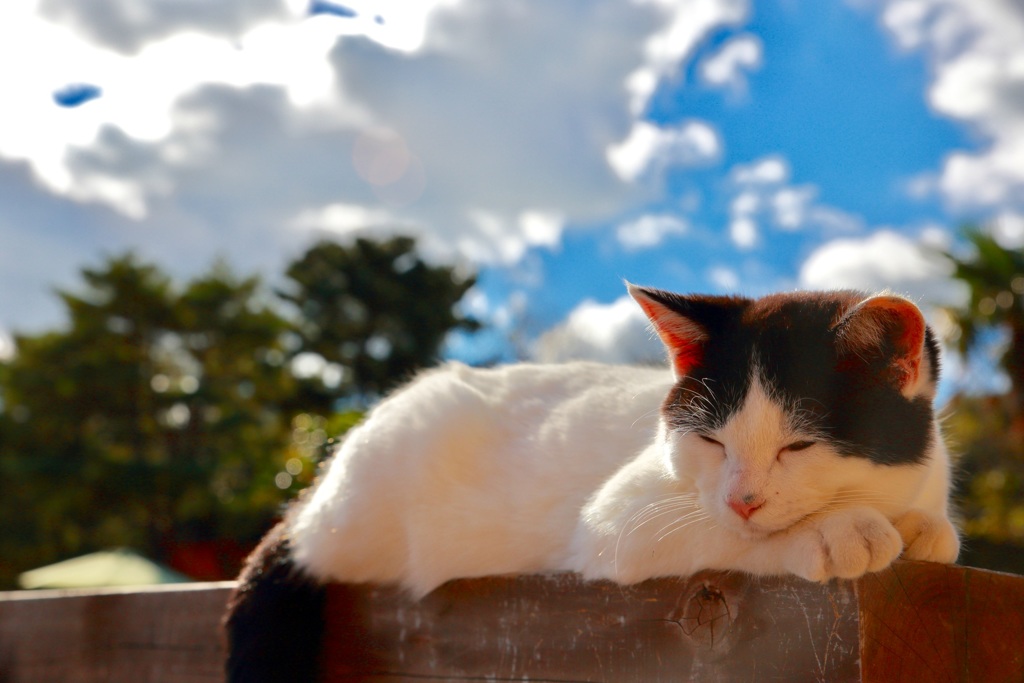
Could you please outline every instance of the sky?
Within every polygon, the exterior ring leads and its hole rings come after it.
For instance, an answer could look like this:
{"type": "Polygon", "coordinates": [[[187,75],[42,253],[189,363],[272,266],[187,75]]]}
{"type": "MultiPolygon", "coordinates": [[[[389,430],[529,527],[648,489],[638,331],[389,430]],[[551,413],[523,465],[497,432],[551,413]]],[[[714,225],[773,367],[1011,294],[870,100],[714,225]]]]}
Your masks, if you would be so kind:
{"type": "Polygon", "coordinates": [[[204,272],[220,257],[242,273],[261,272],[271,282],[315,240],[414,234],[426,259],[478,272],[479,280],[462,305],[490,331],[451,339],[447,355],[476,362],[501,358],[640,360],[661,355],[637,309],[624,296],[623,280],[672,290],[759,295],[773,291],[846,287],[900,292],[919,302],[940,332],[945,322],[937,307],[965,301],[939,251],[959,248],[959,228],[968,221],[987,225],[1006,246],[1024,246],[1024,8],[1018,0],[429,0],[414,2],[357,0],[17,0],[0,5],[0,353],[10,353],[12,333],[49,330],[64,320],[54,287],[75,287],[80,269],[130,249],[182,280],[204,272]]]}

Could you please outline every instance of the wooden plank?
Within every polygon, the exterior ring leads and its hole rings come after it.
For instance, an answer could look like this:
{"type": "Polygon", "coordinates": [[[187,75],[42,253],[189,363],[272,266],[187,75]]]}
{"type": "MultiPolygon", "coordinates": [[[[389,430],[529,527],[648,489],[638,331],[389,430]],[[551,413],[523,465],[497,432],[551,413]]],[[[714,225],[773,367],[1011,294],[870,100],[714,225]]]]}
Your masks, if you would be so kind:
{"type": "Polygon", "coordinates": [[[898,562],[891,569],[862,578],[858,583],[863,676],[865,682],[916,683],[920,681],[997,683],[1024,680],[1024,577],[963,567],[917,562],[898,562]]]}
{"type": "Polygon", "coordinates": [[[323,654],[324,681],[368,681],[390,683],[431,680],[632,681],[859,681],[857,613],[853,584],[839,582],[824,586],[788,578],[759,579],[745,575],[707,572],[685,579],[661,579],[626,588],[607,583],[584,583],[575,575],[500,577],[451,582],[416,603],[394,589],[337,585],[329,587],[323,654]]]}
{"type": "Polygon", "coordinates": [[[224,652],[218,627],[231,583],[218,583],[129,590],[93,591],[50,591],[0,593],[0,681],[6,683],[211,683],[223,681],[224,652]]]}
{"type": "MultiPolygon", "coordinates": [[[[822,586],[791,578],[758,579],[737,573],[706,572],[689,578],[661,579],[630,587],[583,582],[575,575],[496,577],[451,582],[417,603],[391,587],[330,585],[323,647],[324,681],[371,681],[375,683],[482,680],[583,681],[826,681],[830,682],[973,681],[984,683],[1024,680],[1024,577],[931,563],[898,562],[891,568],[855,582],[836,582],[822,586]]],[[[211,683],[222,680],[223,653],[219,625],[231,583],[130,591],[0,593],[0,680],[4,683],[136,683],[211,683]]]]}

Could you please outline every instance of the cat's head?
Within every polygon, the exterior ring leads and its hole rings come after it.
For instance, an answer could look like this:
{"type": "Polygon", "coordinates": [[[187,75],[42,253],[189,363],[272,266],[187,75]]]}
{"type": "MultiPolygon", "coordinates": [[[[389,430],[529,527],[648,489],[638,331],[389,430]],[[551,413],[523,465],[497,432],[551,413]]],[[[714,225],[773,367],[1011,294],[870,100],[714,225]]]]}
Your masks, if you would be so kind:
{"type": "Polygon", "coordinates": [[[689,296],[630,286],[630,291],[650,319],[668,351],[677,381],[663,405],[662,415],[669,439],[671,464],[679,475],[695,480],[704,507],[722,523],[751,535],[778,531],[811,514],[832,507],[862,504],[895,512],[916,493],[924,463],[935,446],[933,402],[938,375],[938,344],[915,304],[891,295],[870,296],[850,291],[781,294],[760,298],[689,296]]]}

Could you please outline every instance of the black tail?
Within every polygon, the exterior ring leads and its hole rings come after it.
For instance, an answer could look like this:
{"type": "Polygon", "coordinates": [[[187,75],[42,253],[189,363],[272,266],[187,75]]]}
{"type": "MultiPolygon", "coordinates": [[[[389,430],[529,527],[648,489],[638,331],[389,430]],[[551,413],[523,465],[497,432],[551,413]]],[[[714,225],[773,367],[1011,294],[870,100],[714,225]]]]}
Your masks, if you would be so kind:
{"type": "Polygon", "coordinates": [[[226,668],[226,683],[313,683],[318,680],[325,588],[301,574],[291,558],[286,522],[282,522],[271,530],[247,560],[235,589],[230,598],[224,622],[228,653],[226,668]]]}

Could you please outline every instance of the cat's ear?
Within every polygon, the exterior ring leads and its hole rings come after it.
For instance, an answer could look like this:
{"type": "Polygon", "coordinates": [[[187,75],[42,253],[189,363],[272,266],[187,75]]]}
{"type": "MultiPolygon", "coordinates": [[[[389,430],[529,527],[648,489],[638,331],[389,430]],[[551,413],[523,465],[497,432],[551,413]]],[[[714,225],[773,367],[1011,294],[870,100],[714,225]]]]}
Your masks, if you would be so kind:
{"type": "Polygon", "coordinates": [[[868,298],[851,309],[836,326],[840,352],[868,358],[882,353],[889,365],[889,378],[908,397],[917,394],[924,383],[929,381],[925,347],[927,331],[926,323],[920,309],[909,300],[893,295],[881,295],[868,298]]]}
{"type": "Polygon", "coordinates": [[[627,288],[631,296],[640,306],[650,321],[667,350],[677,379],[684,376],[701,363],[703,355],[703,347],[708,338],[707,333],[703,326],[687,315],[686,298],[659,290],[640,287],[627,282],[627,288]]]}

